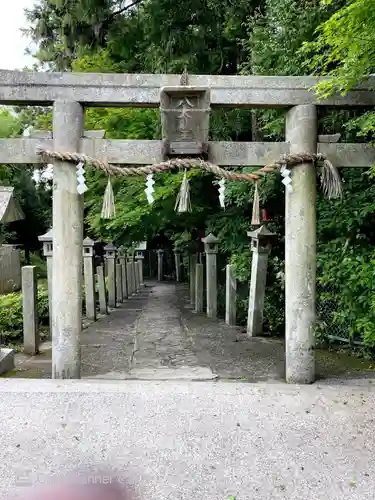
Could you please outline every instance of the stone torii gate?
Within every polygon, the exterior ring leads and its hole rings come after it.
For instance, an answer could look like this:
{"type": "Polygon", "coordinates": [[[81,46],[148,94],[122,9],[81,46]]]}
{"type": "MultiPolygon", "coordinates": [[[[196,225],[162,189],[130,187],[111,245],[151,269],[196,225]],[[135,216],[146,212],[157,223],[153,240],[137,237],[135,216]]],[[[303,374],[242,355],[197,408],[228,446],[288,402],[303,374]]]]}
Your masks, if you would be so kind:
{"type": "MultiPolygon", "coordinates": [[[[84,137],[83,121],[85,107],[159,107],[167,90],[180,92],[179,96],[201,93],[200,105],[205,113],[209,107],[249,108],[262,107],[286,107],[286,143],[261,142],[211,142],[206,144],[192,143],[191,154],[206,153],[208,161],[223,167],[263,166],[286,153],[324,154],[337,167],[367,167],[375,163],[375,151],[364,144],[331,143],[325,136],[319,143],[317,132],[317,106],[375,106],[374,79],[344,96],[336,96],[319,103],[311,89],[318,81],[312,77],[216,76],[202,75],[189,76],[189,85],[181,89],[180,75],[39,73],[0,71],[0,104],[53,106],[53,139],[24,138],[0,140],[0,163],[14,163],[35,164],[41,163],[38,147],[51,150],[83,153],[94,158],[104,159],[113,164],[143,165],[156,163],[166,158],[166,154],[180,154],[181,144],[147,140],[109,140],[84,137]]],[[[292,383],[312,383],[315,379],[314,333],[315,317],[316,243],[316,173],[313,163],[304,163],[292,169],[293,192],[286,194],[285,233],[286,327],[286,381],[292,383]]],[[[53,287],[52,310],[53,378],[80,378],[80,354],[82,274],[83,198],[77,191],[76,168],[74,164],[55,160],[53,187],[53,287]]]]}

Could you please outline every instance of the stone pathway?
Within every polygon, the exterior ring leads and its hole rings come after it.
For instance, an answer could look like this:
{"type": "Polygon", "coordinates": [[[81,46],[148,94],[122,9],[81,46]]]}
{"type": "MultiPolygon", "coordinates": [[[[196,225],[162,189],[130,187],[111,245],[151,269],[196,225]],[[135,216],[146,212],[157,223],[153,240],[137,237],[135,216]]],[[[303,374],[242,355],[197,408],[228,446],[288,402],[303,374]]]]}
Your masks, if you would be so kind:
{"type": "MultiPolygon", "coordinates": [[[[220,321],[215,321],[194,313],[189,305],[187,285],[170,283],[150,283],[147,287],[106,316],[84,329],[82,336],[82,378],[111,379],[167,380],[171,379],[194,380],[240,380],[250,382],[282,382],[284,371],[284,344],[281,339],[269,338],[249,338],[241,327],[229,327],[220,321]]],[[[370,385],[375,378],[375,371],[367,370],[368,362],[326,351],[317,351],[317,374],[319,379],[358,383],[359,379],[370,385]]],[[[11,376],[30,378],[51,378],[51,350],[48,344],[42,355],[34,357],[17,356],[17,370],[11,376]]]]}

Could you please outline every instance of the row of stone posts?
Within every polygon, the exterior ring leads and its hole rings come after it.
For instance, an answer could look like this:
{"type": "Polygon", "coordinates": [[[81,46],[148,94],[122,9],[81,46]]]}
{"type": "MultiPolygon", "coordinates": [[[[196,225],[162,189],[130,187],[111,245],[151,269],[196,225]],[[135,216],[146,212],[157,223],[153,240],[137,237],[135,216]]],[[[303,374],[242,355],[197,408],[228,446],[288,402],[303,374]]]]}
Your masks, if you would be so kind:
{"type": "MultiPolygon", "coordinates": [[[[249,289],[248,317],[247,322],[247,334],[251,337],[263,334],[263,314],[266,285],[268,259],[274,234],[268,230],[266,226],[262,226],[258,229],[247,233],[251,243],[252,259],[251,279],[249,289]]],[[[204,306],[204,281],[206,284],[206,317],[217,318],[217,259],[219,239],[210,234],[202,239],[206,260],[206,275],[204,280],[204,264],[202,263],[201,254],[194,253],[189,255],[189,287],[190,303],[196,313],[202,313],[204,306]]],[[[226,268],[225,301],[225,320],[226,324],[234,326],[236,322],[236,306],[237,284],[232,265],[228,264],[226,268]]],[[[181,282],[181,251],[175,250],[175,258],[176,280],[181,282]]],[[[158,278],[160,282],[163,278],[163,250],[158,250],[158,278]]]]}
{"type": "MultiPolygon", "coordinates": [[[[124,245],[117,248],[112,242],[104,247],[107,269],[107,273],[104,272],[104,268],[102,264],[96,267],[96,276],[99,299],[99,310],[101,314],[108,314],[108,308],[116,308],[118,304],[123,302],[136,293],[144,286],[143,279],[143,256],[139,251],[134,255],[128,255],[124,245]],[[108,282],[106,287],[106,277],[108,282]]],[[[93,240],[86,238],[83,242],[83,250],[85,291],[86,317],[91,320],[96,320],[96,299],[95,286],[93,240]]]]}
{"type": "MultiPolygon", "coordinates": [[[[143,277],[143,254],[139,252],[129,256],[124,246],[117,248],[111,243],[105,246],[105,266],[101,264],[95,267],[94,241],[87,237],[83,241],[83,268],[85,303],[85,315],[88,320],[95,321],[97,317],[97,292],[99,300],[99,314],[108,314],[109,308],[116,308],[118,304],[123,302],[136,293],[144,286],[143,277]]],[[[24,330],[24,352],[32,355],[37,354],[39,347],[39,338],[37,312],[37,279],[35,266],[24,266],[22,271],[23,310],[24,330]]],[[[52,334],[52,300],[53,292],[52,285],[53,237],[52,229],[38,238],[43,244],[43,253],[46,258],[47,271],[50,331],[52,334]]]]}

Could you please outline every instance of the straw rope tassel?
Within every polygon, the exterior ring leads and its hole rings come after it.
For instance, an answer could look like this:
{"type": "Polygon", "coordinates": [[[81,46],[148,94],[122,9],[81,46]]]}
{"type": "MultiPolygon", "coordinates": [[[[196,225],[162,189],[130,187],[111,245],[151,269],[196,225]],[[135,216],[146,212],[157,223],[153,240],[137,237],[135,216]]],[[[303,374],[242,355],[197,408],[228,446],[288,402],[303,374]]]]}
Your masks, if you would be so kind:
{"type": "Polygon", "coordinates": [[[251,224],[254,225],[260,225],[260,202],[258,186],[258,182],[255,182],[254,196],[253,203],[252,217],[251,224]]]}
{"type": "Polygon", "coordinates": [[[114,195],[111,180],[109,176],[108,181],[104,195],[102,209],[101,214],[101,218],[104,219],[110,219],[114,217],[116,212],[115,209],[114,195]]]}
{"type": "Polygon", "coordinates": [[[190,212],[192,211],[191,207],[190,194],[190,187],[189,182],[187,178],[187,170],[185,169],[181,186],[179,193],[177,197],[175,207],[175,211],[180,212],[178,213],[190,212]]]}

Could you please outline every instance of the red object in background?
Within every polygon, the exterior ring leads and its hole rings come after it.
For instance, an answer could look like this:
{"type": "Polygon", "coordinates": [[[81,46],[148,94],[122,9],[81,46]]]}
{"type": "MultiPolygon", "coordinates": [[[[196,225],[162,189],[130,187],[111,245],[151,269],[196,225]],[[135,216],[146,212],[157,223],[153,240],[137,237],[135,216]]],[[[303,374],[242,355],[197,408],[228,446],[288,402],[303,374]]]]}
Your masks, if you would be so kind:
{"type": "Polygon", "coordinates": [[[262,209],[262,221],[265,222],[269,221],[268,214],[266,209],[262,209]]]}

